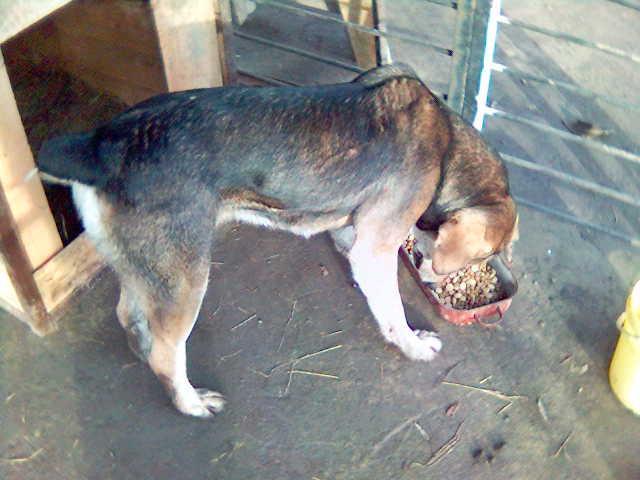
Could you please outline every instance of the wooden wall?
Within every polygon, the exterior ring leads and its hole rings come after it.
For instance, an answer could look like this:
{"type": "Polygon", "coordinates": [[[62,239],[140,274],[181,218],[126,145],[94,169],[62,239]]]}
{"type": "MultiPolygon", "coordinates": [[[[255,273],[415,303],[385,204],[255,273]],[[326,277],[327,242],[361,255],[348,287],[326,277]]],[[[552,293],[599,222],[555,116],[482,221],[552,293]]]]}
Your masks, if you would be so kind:
{"type": "Polygon", "coordinates": [[[71,3],[57,12],[52,18],[56,56],[63,69],[99,90],[114,94],[130,105],[159,93],[167,91],[167,86],[150,4],[142,1],[118,0],[84,1],[80,0],[71,3]]]}
{"type": "Polygon", "coordinates": [[[97,90],[115,95],[127,104],[134,104],[153,95],[167,91],[167,84],[150,2],[126,0],[76,0],[59,9],[41,21],[7,41],[3,46],[7,62],[31,63],[40,67],[62,70],[78,78],[97,90]]]}

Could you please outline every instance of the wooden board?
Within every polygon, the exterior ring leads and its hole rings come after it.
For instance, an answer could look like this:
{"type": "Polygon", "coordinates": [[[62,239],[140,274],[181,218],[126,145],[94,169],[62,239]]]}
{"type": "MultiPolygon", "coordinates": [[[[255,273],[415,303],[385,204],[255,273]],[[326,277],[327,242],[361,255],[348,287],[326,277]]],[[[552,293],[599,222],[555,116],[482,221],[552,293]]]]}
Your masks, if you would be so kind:
{"type": "Polygon", "coordinates": [[[69,2],[71,0],[0,0],[0,43],[4,42],[13,36],[37,22],[69,2]]]}
{"type": "Polygon", "coordinates": [[[164,66],[164,70],[169,92],[195,88],[221,86],[223,82],[223,76],[219,53],[214,2],[210,0],[192,0],[187,2],[182,0],[152,0],[151,3],[164,66]]]}
{"type": "Polygon", "coordinates": [[[54,31],[55,55],[63,69],[97,89],[111,93],[130,105],[141,101],[154,95],[168,91],[152,13],[148,3],[140,1],[112,0],[102,0],[98,2],[74,2],[58,12],[52,19],[54,31]]]}
{"type": "MultiPolygon", "coordinates": [[[[377,66],[376,45],[376,37],[368,33],[352,28],[348,27],[348,32],[351,44],[356,61],[359,66],[364,69],[369,69],[377,66]]],[[[372,7],[373,0],[351,0],[347,3],[340,2],[339,4],[341,13],[344,20],[371,28],[374,26],[374,21],[372,7]]]]}
{"type": "Polygon", "coordinates": [[[33,331],[39,335],[43,335],[55,329],[55,324],[50,322],[40,294],[34,280],[27,253],[19,235],[18,228],[12,215],[11,208],[4,192],[0,187],[0,259],[6,272],[19,303],[19,309],[10,303],[10,295],[6,294],[7,299],[1,303],[8,306],[10,311],[16,314],[18,318],[28,323],[33,331]]]}
{"type": "Polygon", "coordinates": [[[84,233],[82,234],[57,255],[35,272],[35,282],[40,292],[47,311],[55,315],[56,310],[60,308],[77,290],[87,285],[92,278],[104,267],[105,263],[84,233]]]}
{"type": "Polygon", "coordinates": [[[233,35],[231,0],[214,0],[214,10],[216,21],[216,29],[218,45],[219,61],[221,67],[223,84],[226,85],[238,84],[238,76],[234,58],[232,45],[233,35]]]}
{"type": "Polygon", "coordinates": [[[22,243],[25,247],[32,271],[41,265],[63,247],[52,216],[40,181],[37,175],[25,181],[25,176],[36,166],[24,131],[3,58],[0,53],[0,185],[6,195],[22,243]]]}

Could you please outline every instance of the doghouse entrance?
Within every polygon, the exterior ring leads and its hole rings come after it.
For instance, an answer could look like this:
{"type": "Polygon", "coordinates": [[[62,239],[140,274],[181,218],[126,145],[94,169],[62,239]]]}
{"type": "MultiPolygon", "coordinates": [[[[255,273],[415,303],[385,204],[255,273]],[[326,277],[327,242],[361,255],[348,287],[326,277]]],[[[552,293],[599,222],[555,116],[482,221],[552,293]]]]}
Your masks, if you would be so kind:
{"type": "MultiPolygon", "coordinates": [[[[35,156],[46,139],[56,135],[91,129],[109,120],[132,104],[166,90],[162,64],[151,11],[148,4],[141,2],[112,1],[102,2],[77,2],[71,3],[2,45],[2,52],[29,145],[35,156]]],[[[63,247],[69,245],[83,230],[72,203],[69,187],[45,183],[43,186],[63,247]]]]}

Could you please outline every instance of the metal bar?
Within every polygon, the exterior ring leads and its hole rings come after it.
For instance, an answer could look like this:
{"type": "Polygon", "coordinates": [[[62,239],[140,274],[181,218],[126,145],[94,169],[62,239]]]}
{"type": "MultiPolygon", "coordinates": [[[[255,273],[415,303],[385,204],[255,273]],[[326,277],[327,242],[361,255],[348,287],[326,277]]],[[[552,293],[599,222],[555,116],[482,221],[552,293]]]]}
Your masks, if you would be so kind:
{"type": "Polygon", "coordinates": [[[355,30],[371,34],[378,37],[393,38],[421,45],[442,54],[450,56],[453,54],[452,50],[418,38],[413,36],[400,33],[393,33],[383,32],[377,29],[368,27],[355,23],[346,21],[336,17],[329,16],[319,11],[310,10],[302,7],[290,4],[284,3],[279,0],[252,0],[254,3],[270,5],[275,7],[294,12],[300,15],[313,17],[343,25],[355,30]]]}
{"type": "Polygon", "coordinates": [[[501,152],[500,154],[507,163],[552,177],[569,184],[596,194],[610,198],[636,207],[640,207],[640,196],[635,196],[595,183],[543,165],[507,154],[501,152]]]}
{"type": "Polygon", "coordinates": [[[328,64],[358,73],[364,72],[364,70],[354,65],[317,54],[301,49],[277,42],[272,41],[261,37],[249,34],[236,30],[233,34],[239,37],[276,48],[281,50],[290,52],[328,64]]]}
{"type": "MultiPolygon", "coordinates": [[[[305,84],[298,83],[293,81],[280,79],[242,69],[237,69],[237,73],[248,77],[252,77],[258,80],[268,83],[280,86],[305,86],[305,84]]],[[[446,101],[446,95],[440,92],[434,91],[432,89],[432,93],[436,96],[446,101]]]]}
{"type": "Polygon", "coordinates": [[[242,69],[237,69],[238,74],[254,78],[261,81],[271,84],[282,86],[301,86],[301,84],[289,81],[287,81],[264,75],[262,75],[242,69]]]}
{"type": "Polygon", "coordinates": [[[622,6],[630,8],[635,10],[640,11],[640,5],[632,1],[628,0],[606,0],[612,3],[618,4],[622,6]]]}
{"type": "Polygon", "coordinates": [[[586,227],[618,239],[623,241],[629,244],[633,247],[640,249],[640,238],[631,236],[624,233],[609,229],[608,227],[584,220],[566,213],[528,200],[518,196],[513,196],[518,205],[523,205],[527,207],[562,219],[583,227],[586,227]]]}
{"type": "Polygon", "coordinates": [[[498,28],[498,18],[501,14],[501,0],[491,0],[491,4],[486,31],[486,39],[483,58],[483,65],[480,76],[480,80],[476,97],[476,111],[473,122],[473,127],[480,131],[483,127],[484,118],[487,108],[488,96],[491,78],[492,67],[497,38],[498,28]]]}
{"type": "Polygon", "coordinates": [[[595,92],[591,90],[559,80],[551,79],[534,75],[517,69],[500,64],[494,62],[493,70],[500,73],[504,73],[516,79],[523,80],[545,84],[574,92],[586,98],[590,98],[596,100],[601,100],[621,108],[634,111],[640,111],[640,103],[633,103],[623,99],[595,92]]]}
{"type": "Polygon", "coordinates": [[[617,157],[623,158],[637,164],[640,164],[640,155],[619,148],[570,133],[564,131],[539,122],[505,112],[488,106],[486,114],[506,119],[507,120],[530,126],[539,130],[553,134],[564,139],[572,141],[617,157]]]}
{"type": "Polygon", "coordinates": [[[459,1],[445,0],[424,0],[425,2],[439,5],[452,8],[454,9],[458,9],[461,2],[466,0],[459,1]]]}
{"type": "Polygon", "coordinates": [[[511,25],[559,39],[567,41],[582,46],[600,51],[638,63],[640,63],[640,55],[629,52],[597,42],[593,42],[585,39],[568,34],[541,27],[522,21],[509,18],[501,14],[498,21],[504,24],[511,25]]]}

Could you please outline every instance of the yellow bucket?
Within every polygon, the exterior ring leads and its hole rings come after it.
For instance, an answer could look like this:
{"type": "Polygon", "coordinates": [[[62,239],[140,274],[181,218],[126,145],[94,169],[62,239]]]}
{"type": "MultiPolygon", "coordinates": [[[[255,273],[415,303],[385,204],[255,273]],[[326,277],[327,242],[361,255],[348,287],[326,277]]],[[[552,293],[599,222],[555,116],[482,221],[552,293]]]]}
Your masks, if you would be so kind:
{"type": "Polygon", "coordinates": [[[613,391],[622,403],[637,415],[640,415],[640,281],[635,284],[626,303],[626,310],[619,318],[617,323],[621,333],[611,361],[609,372],[609,380],[613,391]]]}

